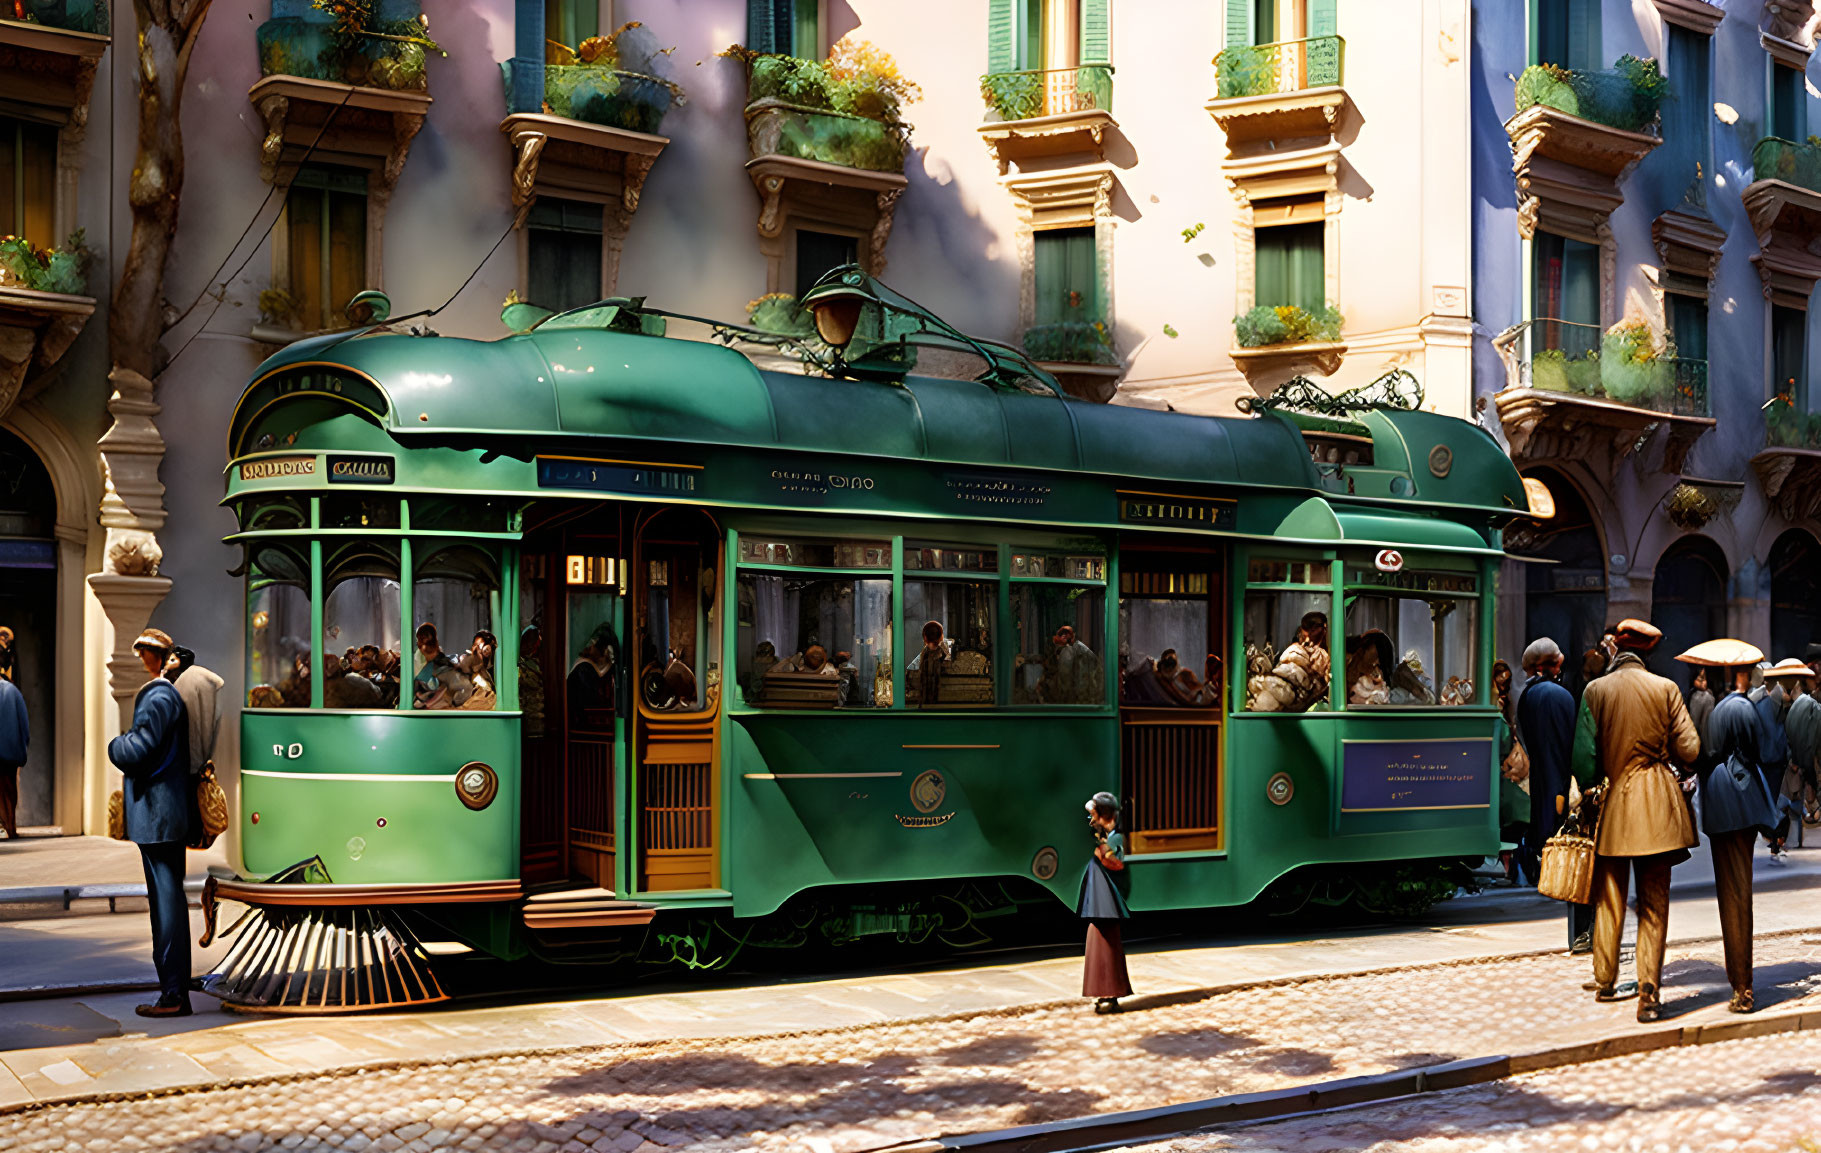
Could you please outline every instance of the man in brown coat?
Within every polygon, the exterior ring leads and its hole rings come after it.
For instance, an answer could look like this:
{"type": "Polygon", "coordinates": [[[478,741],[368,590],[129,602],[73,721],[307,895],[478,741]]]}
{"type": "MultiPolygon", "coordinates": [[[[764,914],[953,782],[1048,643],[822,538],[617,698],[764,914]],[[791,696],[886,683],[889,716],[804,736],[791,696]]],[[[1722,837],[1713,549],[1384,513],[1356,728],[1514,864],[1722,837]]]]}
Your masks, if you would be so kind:
{"type": "Polygon", "coordinates": [[[1675,682],[1648,672],[1640,655],[1653,649],[1663,634],[1647,622],[1628,618],[1616,627],[1618,655],[1606,673],[1586,687],[1578,719],[1574,750],[1574,772],[1584,789],[1605,778],[1603,809],[1596,835],[1593,897],[1596,907],[1594,938],[1594,976],[1599,1000],[1619,1000],[1616,984],[1629,871],[1637,873],[1639,934],[1636,952],[1640,1021],[1655,1021],[1660,1015],[1660,980],[1667,924],[1670,872],[1698,842],[1689,805],[1672,763],[1692,765],[1700,753],[1700,740],[1675,682]]]}

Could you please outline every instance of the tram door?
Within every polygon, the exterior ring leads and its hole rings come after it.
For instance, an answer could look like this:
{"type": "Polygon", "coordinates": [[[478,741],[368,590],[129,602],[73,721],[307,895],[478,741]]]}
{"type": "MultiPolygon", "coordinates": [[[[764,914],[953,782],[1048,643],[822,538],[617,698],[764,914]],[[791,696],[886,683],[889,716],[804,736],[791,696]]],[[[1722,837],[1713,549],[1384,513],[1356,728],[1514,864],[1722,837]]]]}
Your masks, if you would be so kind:
{"type": "Polygon", "coordinates": [[[1186,545],[1166,550],[1144,542],[1125,542],[1120,555],[1119,647],[1122,785],[1134,853],[1215,849],[1221,846],[1221,744],[1226,678],[1226,557],[1223,550],[1186,545]]]}
{"type": "Polygon", "coordinates": [[[634,618],[627,646],[634,675],[634,771],[628,794],[636,812],[637,886],[641,891],[686,891],[718,888],[720,643],[719,577],[721,529],[701,510],[673,509],[640,518],[630,575],[634,618]]]}

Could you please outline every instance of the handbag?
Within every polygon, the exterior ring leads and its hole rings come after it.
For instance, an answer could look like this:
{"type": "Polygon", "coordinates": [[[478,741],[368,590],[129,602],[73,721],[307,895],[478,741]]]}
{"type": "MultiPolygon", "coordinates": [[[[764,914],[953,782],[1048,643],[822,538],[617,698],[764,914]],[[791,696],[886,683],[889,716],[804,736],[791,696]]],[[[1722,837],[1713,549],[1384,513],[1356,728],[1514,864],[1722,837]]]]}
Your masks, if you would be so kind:
{"type": "Polygon", "coordinates": [[[198,835],[191,843],[191,847],[197,849],[208,849],[217,837],[227,830],[230,822],[227,800],[224,790],[217,780],[212,760],[205,763],[200,771],[196,784],[196,800],[201,823],[198,835]]]}
{"type": "Polygon", "coordinates": [[[1593,789],[1581,794],[1580,800],[1556,834],[1547,840],[1541,850],[1537,890],[1545,896],[1570,903],[1585,905],[1591,900],[1595,855],[1595,845],[1600,814],[1601,789],[1593,789]]]}

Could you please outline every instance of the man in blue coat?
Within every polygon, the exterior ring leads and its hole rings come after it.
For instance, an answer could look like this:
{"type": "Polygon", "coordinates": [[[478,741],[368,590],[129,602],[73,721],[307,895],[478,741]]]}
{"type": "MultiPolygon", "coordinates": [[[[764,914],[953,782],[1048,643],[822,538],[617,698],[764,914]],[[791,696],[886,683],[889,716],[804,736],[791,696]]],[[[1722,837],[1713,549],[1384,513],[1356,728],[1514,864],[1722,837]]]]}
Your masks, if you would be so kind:
{"type": "Polygon", "coordinates": [[[26,759],[29,742],[29,728],[26,705],[22,694],[12,682],[12,630],[0,626],[0,827],[10,840],[19,837],[16,819],[18,793],[18,774],[26,759]]]}
{"type": "Polygon", "coordinates": [[[186,847],[192,836],[191,811],[194,801],[190,777],[189,726],[185,706],[175,687],[161,675],[175,642],[158,629],[147,629],[132,645],[152,679],[136,696],[132,727],[109,743],[109,759],[124,775],[123,793],[126,834],[141,847],[153,936],[153,957],[162,992],[157,1002],[136,1007],[141,1017],[189,1016],[190,951],[188,906],[183,887],[186,847]]]}
{"type": "MultiPolygon", "coordinates": [[[[1516,712],[1516,732],[1530,762],[1532,839],[1538,850],[1559,829],[1567,810],[1576,715],[1574,696],[1559,682],[1566,660],[1557,643],[1546,637],[1533,641],[1523,655],[1522,664],[1535,670],[1522,688],[1516,712]]],[[[1592,952],[1593,905],[1568,905],[1568,935],[1570,951],[1579,954],[1592,952]]]]}

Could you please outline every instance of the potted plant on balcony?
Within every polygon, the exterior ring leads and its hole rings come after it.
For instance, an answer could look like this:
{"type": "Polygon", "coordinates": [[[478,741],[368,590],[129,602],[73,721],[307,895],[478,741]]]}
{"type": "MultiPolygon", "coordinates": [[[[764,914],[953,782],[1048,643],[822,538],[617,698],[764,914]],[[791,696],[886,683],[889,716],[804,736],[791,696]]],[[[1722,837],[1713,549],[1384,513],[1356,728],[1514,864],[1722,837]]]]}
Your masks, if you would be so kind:
{"type": "Polygon", "coordinates": [[[1311,310],[1295,305],[1259,305],[1233,320],[1238,347],[1230,352],[1236,366],[1261,395],[1293,375],[1309,372],[1328,376],[1337,371],[1347,347],[1340,340],[1344,317],[1330,304],[1311,310]]]}
{"type": "Polygon", "coordinates": [[[1626,319],[1615,324],[1602,335],[1599,375],[1600,386],[1609,398],[1628,404],[1655,407],[1668,400],[1674,388],[1672,364],[1674,349],[1665,338],[1659,338],[1642,319],[1626,319]]]}
{"type": "Polygon", "coordinates": [[[682,88],[657,73],[669,50],[659,48],[655,39],[639,21],[624,23],[610,35],[590,37],[573,48],[550,41],[550,62],[545,65],[544,105],[546,113],[575,120],[654,135],[672,105],[686,103],[682,88]]]}
{"type": "Polygon", "coordinates": [[[882,172],[901,172],[911,129],[900,117],[902,107],[920,98],[920,88],[899,71],[893,56],[850,34],[837,43],[825,62],[757,52],[735,45],[721,54],[745,61],[749,70],[749,93],[746,114],[752,156],[778,155],[882,172]]]}
{"type": "Polygon", "coordinates": [[[1227,99],[1260,96],[1272,91],[1277,85],[1277,70],[1276,45],[1241,46],[1225,48],[1215,59],[1217,71],[1217,99],[1227,99]]]}
{"type": "Polygon", "coordinates": [[[83,296],[86,288],[86,267],[89,257],[83,230],[79,229],[66,240],[64,247],[42,250],[34,248],[25,238],[11,235],[0,237],[0,287],[16,287],[34,291],[83,296]]]}
{"type": "Polygon", "coordinates": [[[1513,92],[1517,112],[1540,104],[1566,114],[1630,132],[1643,132],[1656,118],[1668,84],[1655,59],[1641,59],[1629,54],[1620,57],[1610,71],[1573,70],[1546,63],[1529,66],[1519,77],[1513,92]]]}
{"type": "Polygon", "coordinates": [[[424,91],[427,87],[426,52],[448,55],[427,33],[428,21],[414,0],[313,0],[309,12],[301,16],[277,16],[260,25],[256,35],[262,76],[285,75],[400,91],[424,91]]]}
{"type": "Polygon", "coordinates": [[[1025,331],[1022,341],[1024,352],[1036,362],[1114,367],[1119,364],[1106,325],[1101,321],[1067,321],[1033,326],[1025,331]]]}

